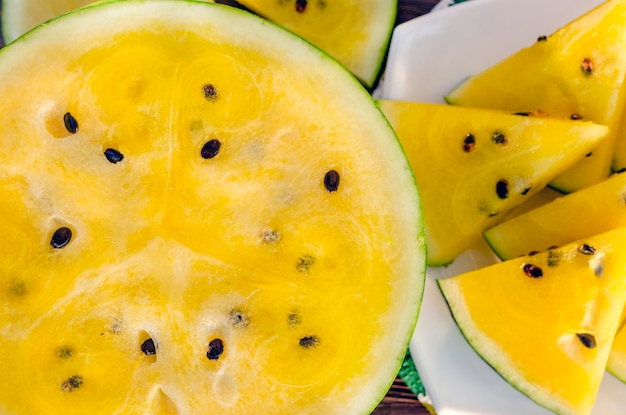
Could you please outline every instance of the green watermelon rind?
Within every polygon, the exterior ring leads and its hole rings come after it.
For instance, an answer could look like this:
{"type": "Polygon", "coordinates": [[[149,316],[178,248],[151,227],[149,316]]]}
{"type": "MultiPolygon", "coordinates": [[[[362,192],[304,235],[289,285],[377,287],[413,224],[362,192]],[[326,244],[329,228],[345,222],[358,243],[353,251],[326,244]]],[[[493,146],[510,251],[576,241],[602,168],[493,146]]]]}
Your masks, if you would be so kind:
{"type": "MultiPolygon", "coordinates": [[[[351,80],[354,89],[361,91],[362,95],[372,102],[372,106],[386,127],[391,137],[395,138],[396,146],[404,157],[404,169],[411,177],[418,204],[414,211],[419,214],[419,232],[415,237],[415,245],[422,251],[417,254],[423,258],[421,269],[415,270],[417,284],[416,289],[416,294],[411,305],[415,311],[410,319],[406,319],[408,324],[406,334],[400,339],[396,339],[396,343],[399,347],[394,357],[390,361],[386,373],[389,380],[384,384],[379,384],[376,396],[371,398],[367,412],[372,412],[384,397],[401,367],[418,319],[424,293],[424,285],[426,274],[425,258],[426,254],[425,234],[420,197],[416,181],[400,142],[394,130],[382,112],[374,102],[370,94],[361,81],[357,78],[333,57],[310,42],[279,25],[249,12],[231,6],[215,3],[210,3],[199,0],[181,0],[187,3],[202,5],[206,7],[228,8],[233,14],[238,14],[252,20],[256,20],[260,25],[270,26],[294,38],[300,39],[312,52],[317,53],[322,60],[335,67],[334,71],[351,80]]],[[[47,26],[60,20],[64,25],[67,18],[75,18],[86,12],[108,6],[115,3],[123,3],[127,0],[102,0],[56,16],[27,31],[0,50],[0,64],[11,55],[11,51],[35,37],[47,26]]],[[[393,19],[390,25],[390,34],[393,29],[393,19]]],[[[157,0],[138,0],[142,2],[149,2],[157,0]]],[[[382,48],[381,54],[385,52],[387,48],[382,48]]],[[[382,377],[379,372],[376,376],[382,377]]]]}
{"type": "Polygon", "coordinates": [[[505,256],[498,247],[499,245],[492,240],[493,239],[489,237],[489,231],[493,228],[489,228],[482,233],[483,238],[486,243],[491,250],[496,256],[499,260],[503,261],[507,259],[509,259],[505,256]]]}
{"type": "Polygon", "coordinates": [[[378,60],[377,58],[378,65],[372,71],[372,75],[366,79],[361,79],[361,82],[370,90],[377,84],[381,77],[383,72],[383,68],[386,66],[386,62],[389,50],[390,41],[393,33],[397,16],[397,0],[393,0],[393,9],[389,16],[389,20],[387,25],[388,29],[386,36],[387,41],[381,45],[378,51],[378,60]]]}

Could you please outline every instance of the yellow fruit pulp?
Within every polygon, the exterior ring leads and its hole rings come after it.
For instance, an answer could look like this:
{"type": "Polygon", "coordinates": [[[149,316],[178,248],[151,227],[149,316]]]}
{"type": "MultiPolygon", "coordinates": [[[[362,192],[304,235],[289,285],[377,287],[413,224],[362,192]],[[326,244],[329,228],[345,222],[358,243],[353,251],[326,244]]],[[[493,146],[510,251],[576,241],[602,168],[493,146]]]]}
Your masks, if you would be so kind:
{"type": "Polygon", "coordinates": [[[520,257],[438,282],[459,327],[470,344],[482,358],[516,388],[541,405],[559,414],[589,414],[593,406],[626,300],[626,257],[620,252],[626,241],[626,229],[622,228],[582,240],[564,247],[553,249],[531,256],[520,257]]]}
{"type": "Polygon", "coordinates": [[[397,9],[397,0],[249,0],[240,0],[239,2],[265,17],[285,27],[316,45],[338,60],[359,78],[367,87],[372,87],[380,71],[394,25],[397,9]]]}
{"type": "Polygon", "coordinates": [[[557,198],[552,201],[497,225],[484,232],[485,239],[501,259],[508,259],[534,251],[541,251],[553,246],[559,246],[620,227],[626,226],[626,174],[617,174],[597,184],[570,194],[557,198]]]}
{"type": "Polygon", "coordinates": [[[515,115],[498,111],[445,105],[379,100],[379,105],[394,127],[412,166],[420,191],[426,227],[429,265],[442,265],[448,263],[480,239],[482,232],[499,221],[511,209],[522,204],[539,191],[555,176],[569,167],[598,145],[607,133],[608,128],[588,122],[515,115]]]}
{"type": "MultiPolygon", "coordinates": [[[[55,17],[81,7],[95,2],[95,0],[2,0],[2,32],[5,44],[13,41],[23,34],[40,24],[55,17]]],[[[214,1],[212,0],[198,0],[201,1],[214,1]]]]}
{"type": "Polygon", "coordinates": [[[364,89],[332,59],[291,34],[245,12],[211,3],[175,1],[120,2],[96,4],[45,25],[7,47],[0,55],[0,147],[0,228],[10,242],[0,256],[0,412],[4,414],[143,414],[258,413],[366,413],[381,399],[400,365],[417,316],[423,287],[424,245],[418,195],[411,171],[393,132],[364,89]]]}

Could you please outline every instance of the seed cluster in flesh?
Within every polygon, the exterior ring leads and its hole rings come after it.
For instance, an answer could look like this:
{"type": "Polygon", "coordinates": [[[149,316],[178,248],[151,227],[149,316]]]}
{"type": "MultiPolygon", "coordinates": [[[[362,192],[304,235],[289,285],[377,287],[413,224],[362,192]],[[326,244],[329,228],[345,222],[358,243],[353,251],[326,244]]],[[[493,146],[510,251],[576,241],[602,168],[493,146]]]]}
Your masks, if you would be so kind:
{"type": "MultiPolygon", "coordinates": [[[[558,247],[555,246],[550,248],[546,251],[547,265],[554,270],[557,270],[562,254],[558,247]]],[[[522,265],[522,269],[525,275],[534,279],[540,279],[544,277],[544,272],[541,266],[528,262],[522,265]]],[[[576,333],[576,337],[585,348],[592,349],[596,347],[596,343],[595,336],[591,333],[576,333]]],[[[586,243],[581,243],[576,247],[577,253],[586,256],[592,256],[597,253],[594,247],[586,243]]],[[[602,262],[602,257],[596,262],[590,263],[590,265],[593,269],[594,274],[599,277],[601,276],[603,267],[602,262]]],[[[537,251],[533,251],[528,254],[527,258],[529,259],[540,253],[537,251]]]]}
{"type": "MultiPolygon", "coordinates": [[[[50,242],[51,247],[55,249],[65,248],[73,238],[73,231],[66,226],[56,229],[52,235],[50,242]]],[[[219,360],[226,350],[226,345],[222,339],[214,338],[207,343],[206,350],[206,359],[214,361],[219,360]]],[[[339,173],[331,168],[322,178],[323,185],[328,193],[338,192],[340,179],[339,173]]],[[[201,158],[209,160],[217,157],[221,148],[221,142],[216,139],[211,139],[204,144],[200,152],[201,158]]],[[[242,329],[248,326],[250,317],[239,308],[234,308],[230,313],[230,321],[233,327],[242,329]]],[[[60,386],[62,392],[73,392],[81,387],[86,380],[81,374],[71,376],[63,381],[60,386]]],[[[306,274],[315,265],[315,257],[306,253],[295,262],[297,272],[306,274]]],[[[156,341],[151,337],[140,343],[140,351],[146,356],[154,358],[150,362],[155,362],[158,349],[156,341]]],[[[301,336],[297,342],[302,349],[311,349],[317,347],[321,340],[317,334],[301,336]]],[[[72,135],[78,133],[78,121],[69,111],[63,115],[63,123],[68,132],[72,135]]],[[[261,241],[268,244],[274,244],[280,242],[281,236],[278,231],[266,230],[261,233],[261,241]]],[[[204,97],[211,102],[216,102],[220,96],[214,84],[206,84],[203,89],[204,97]]],[[[122,153],[109,147],[104,152],[105,158],[112,164],[116,164],[124,160],[122,153]]],[[[61,346],[56,349],[56,356],[61,360],[71,359],[76,352],[68,346],[61,346]]],[[[286,317],[291,327],[301,324],[301,317],[297,314],[291,313],[286,317]]],[[[111,332],[116,333],[122,332],[122,321],[111,322],[111,332]]],[[[16,295],[18,290],[14,288],[13,290],[16,295]]]]}

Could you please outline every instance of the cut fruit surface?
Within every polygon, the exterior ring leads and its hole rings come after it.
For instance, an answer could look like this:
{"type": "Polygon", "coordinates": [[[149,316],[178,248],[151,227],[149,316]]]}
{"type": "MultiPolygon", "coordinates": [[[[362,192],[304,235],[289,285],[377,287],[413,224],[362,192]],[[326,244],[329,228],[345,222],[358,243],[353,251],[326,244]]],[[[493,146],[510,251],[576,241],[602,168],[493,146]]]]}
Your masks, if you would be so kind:
{"type": "Polygon", "coordinates": [[[49,22],[9,45],[0,54],[0,148],[0,227],[12,241],[0,256],[0,414],[144,414],[257,413],[260,407],[269,413],[367,413],[378,403],[395,377],[415,325],[423,288],[425,249],[419,197],[411,170],[393,131],[363,87],[341,65],[310,44],[267,21],[231,7],[204,2],[158,0],[97,3],[49,22]]]}
{"type": "Polygon", "coordinates": [[[559,414],[590,414],[604,372],[626,299],[626,258],[622,253],[626,238],[626,229],[619,229],[534,255],[521,257],[446,279],[437,280],[457,324],[472,348],[509,383],[539,404],[559,414]]]}
{"type": "MultiPolygon", "coordinates": [[[[95,2],[95,0],[2,0],[2,33],[5,44],[13,41],[23,34],[40,24],[55,17],[81,7],[95,2]]],[[[214,0],[197,0],[210,2],[214,0]]]]}
{"type": "Polygon", "coordinates": [[[42,23],[54,17],[90,3],[94,3],[94,0],[56,0],[48,1],[26,0],[2,0],[2,34],[5,43],[10,43],[29,30],[42,23]]]}
{"type": "Polygon", "coordinates": [[[372,87],[381,70],[395,21],[397,10],[397,0],[275,0],[239,0],[238,2],[265,17],[285,27],[303,37],[336,58],[368,87],[372,87]]]}
{"type": "MultiPolygon", "coordinates": [[[[245,6],[308,40],[338,60],[369,88],[373,87],[382,69],[395,21],[397,10],[397,0],[308,0],[242,0],[237,3],[245,6]]],[[[63,13],[94,2],[96,0],[2,0],[2,30],[5,43],[11,42],[35,26],[63,13]]]]}
{"type": "Polygon", "coordinates": [[[515,115],[499,111],[434,104],[379,100],[378,104],[394,127],[412,166],[420,191],[426,227],[429,265],[442,265],[448,263],[478,240],[484,230],[498,222],[510,209],[520,205],[543,188],[555,176],[574,164],[595,147],[607,133],[608,128],[588,122],[515,115]]]}
{"type": "Polygon", "coordinates": [[[626,70],[626,49],[623,42],[626,37],[626,0],[609,0],[552,34],[538,33],[538,39],[534,44],[514,54],[479,74],[468,74],[469,78],[447,96],[447,101],[453,104],[493,108],[517,112],[528,112],[541,111],[555,117],[586,119],[609,127],[611,131],[605,142],[571,169],[555,178],[550,185],[560,191],[568,193],[599,182],[609,175],[625,98],[624,81],[626,70]]]}
{"type": "Polygon", "coordinates": [[[595,185],[558,198],[550,202],[512,218],[485,231],[483,235],[499,258],[508,259],[534,251],[542,251],[552,246],[559,246],[617,228],[626,226],[626,174],[615,174],[610,178],[595,185]]]}

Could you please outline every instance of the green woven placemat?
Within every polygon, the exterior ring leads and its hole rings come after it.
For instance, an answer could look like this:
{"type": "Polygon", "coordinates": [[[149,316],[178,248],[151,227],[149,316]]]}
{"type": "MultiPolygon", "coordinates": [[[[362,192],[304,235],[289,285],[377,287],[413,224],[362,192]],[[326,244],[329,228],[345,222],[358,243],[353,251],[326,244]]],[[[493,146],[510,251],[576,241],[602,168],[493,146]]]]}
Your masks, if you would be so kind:
{"type": "Polygon", "coordinates": [[[421,404],[433,415],[437,415],[430,399],[426,393],[425,389],[411,356],[410,352],[408,349],[398,375],[405,383],[409,388],[417,397],[421,404]]]}
{"type": "Polygon", "coordinates": [[[406,354],[399,373],[399,377],[404,381],[414,394],[418,396],[425,395],[425,389],[422,382],[411,356],[410,351],[407,350],[406,354]]]}

